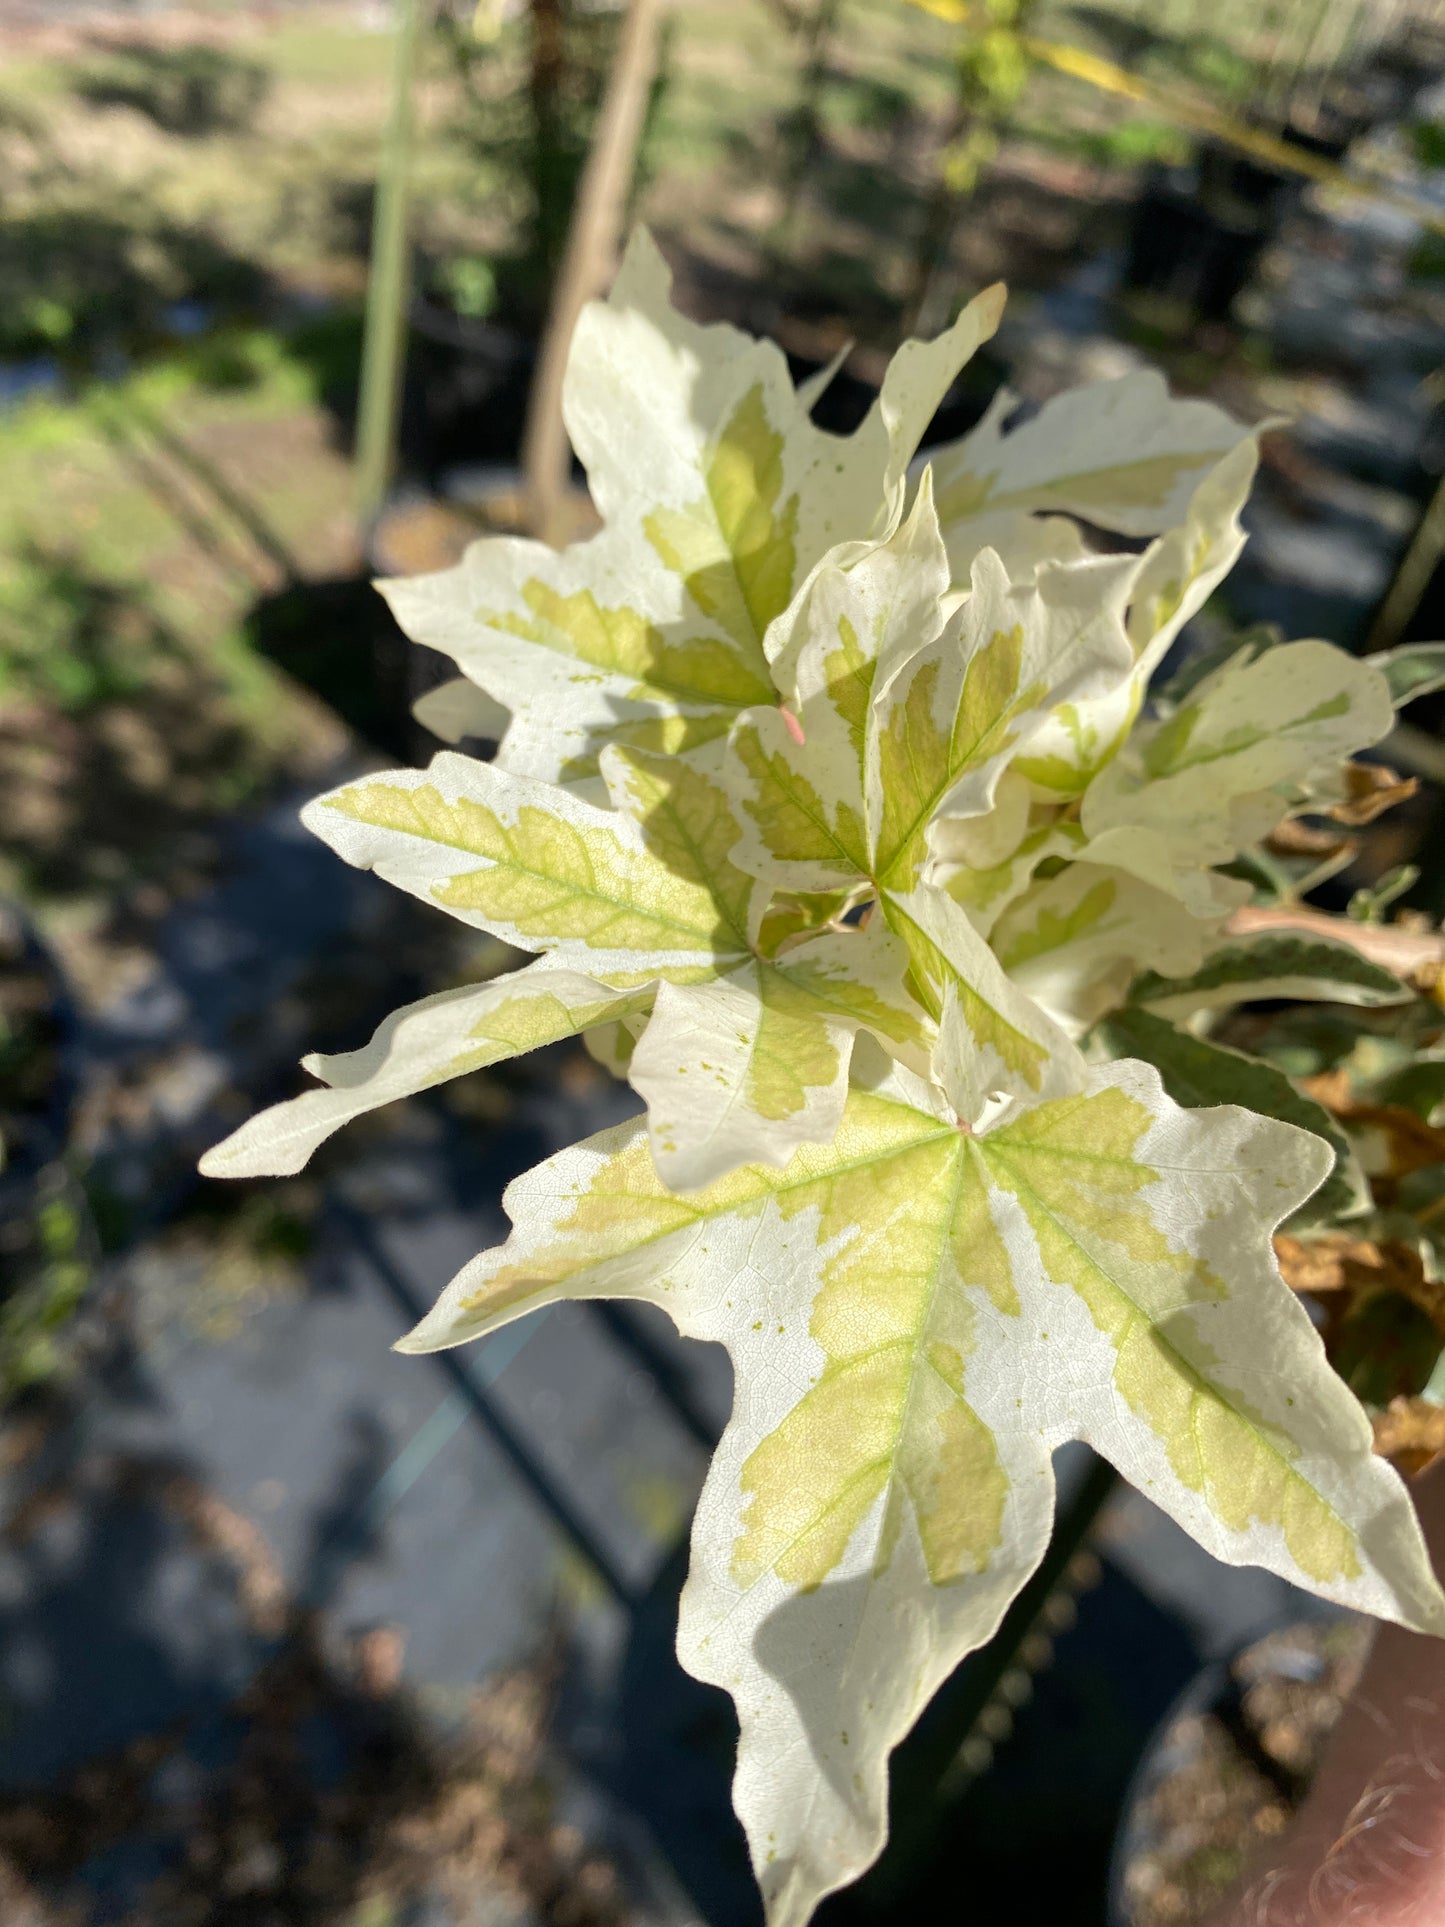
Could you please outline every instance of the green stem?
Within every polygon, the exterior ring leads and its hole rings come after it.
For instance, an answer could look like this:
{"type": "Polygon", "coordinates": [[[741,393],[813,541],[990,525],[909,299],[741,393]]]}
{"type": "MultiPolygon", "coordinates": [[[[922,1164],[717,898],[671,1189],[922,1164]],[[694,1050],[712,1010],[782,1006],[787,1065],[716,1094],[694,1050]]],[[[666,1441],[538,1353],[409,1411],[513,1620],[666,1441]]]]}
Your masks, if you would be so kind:
{"type": "Polygon", "coordinates": [[[1375,617],[1365,647],[1366,654],[1388,649],[1398,643],[1419,605],[1445,549],[1445,480],[1438,486],[1397,569],[1394,579],[1375,617]]]}

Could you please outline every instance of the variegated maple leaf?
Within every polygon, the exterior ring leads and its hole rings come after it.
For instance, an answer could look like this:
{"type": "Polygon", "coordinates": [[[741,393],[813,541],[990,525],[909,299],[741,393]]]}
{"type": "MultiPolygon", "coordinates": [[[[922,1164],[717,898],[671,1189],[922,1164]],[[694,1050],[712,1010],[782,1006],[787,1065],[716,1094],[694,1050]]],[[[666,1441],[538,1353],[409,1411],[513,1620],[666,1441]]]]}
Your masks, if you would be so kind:
{"type": "Polygon", "coordinates": [[[1414,1626],[1445,1633],[1445,1610],[1403,1485],[1371,1452],[1371,1428],[1274,1265],[1269,1233],[1327,1174],[1331,1153],[1311,1134],[1234,1107],[1181,1111],[1148,1066],[1123,1061],[1093,1071],[1079,1093],[1026,1108],[981,1135],[961,1127],[972,1096],[953,1081],[973,1047],[950,997],[937,1061],[942,1088],[896,1068],[854,1087],[832,1144],[802,1148],[783,1169],[753,1164],[684,1197],[662,1183],[640,1126],[628,1123],[550,1159],[507,1190],[512,1237],[465,1268],[401,1349],[420,1352],[462,1342],[557,1300],[627,1295],[659,1304],[685,1334],[724,1343],[735,1365],[735,1405],[696,1512],[678,1645],[685,1666],[733,1694],[742,1727],[734,1794],[773,1927],[801,1927],[820,1898],[866,1868],[885,1839],[887,1757],[957,1661],[989,1637],[1045,1550],[1053,1516],[1052,1449],[1085,1438],[1222,1560],[1263,1565],[1335,1600],[1414,1626]]]}
{"type": "Polygon", "coordinates": [[[1008,766],[1062,701],[1109,688],[1128,675],[1131,661],[1122,612],[1137,559],[1099,556],[1068,566],[1046,565],[1025,582],[1014,582],[992,550],[975,557],[968,596],[946,597],[947,565],[926,473],[912,511],[894,534],[847,567],[823,564],[791,616],[775,662],[786,676],[788,704],[745,713],[730,736],[726,774],[747,826],[737,860],[773,889],[861,896],[907,945],[916,995],[934,1017],[950,989],[967,1012],[976,1046],[976,1105],[997,1093],[1037,1097],[1077,1083],[1081,1066],[1063,1035],[1008,980],[985,943],[948,895],[930,885],[935,827],[944,821],[990,819],[1008,766]]]}
{"type": "Polygon", "coordinates": [[[933,452],[939,516],[954,573],[965,578],[974,556],[984,547],[1021,553],[1030,543],[1072,558],[1084,551],[1073,516],[1103,530],[1134,537],[1158,536],[1179,525],[1202,478],[1248,434],[1213,403],[1172,398],[1158,372],[1146,369],[1067,391],[1049,400],[1021,425],[1009,425],[1021,406],[1019,397],[1002,388],[977,426],[958,441],[933,452]]]}

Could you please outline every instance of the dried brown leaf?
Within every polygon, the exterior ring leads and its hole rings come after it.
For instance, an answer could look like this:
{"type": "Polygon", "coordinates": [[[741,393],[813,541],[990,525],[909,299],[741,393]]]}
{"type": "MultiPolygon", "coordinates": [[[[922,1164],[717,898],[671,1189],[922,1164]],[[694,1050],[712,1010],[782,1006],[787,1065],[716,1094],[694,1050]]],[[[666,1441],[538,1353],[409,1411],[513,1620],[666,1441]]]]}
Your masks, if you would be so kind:
{"type": "Polygon", "coordinates": [[[1278,856],[1297,856],[1323,860],[1345,851],[1357,849],[1360,840],[1353,836],[1306,822],[1302,817],[1284,820],[1266,840],[1266,849],[1278,856]]]}
{"type": "Polygon", "coordinates": [[[1355,1138],[1362,1165],[1371,1177],[1395,1181],[1413,1172],[1445,1163],[1445,1130],[1432,1125],[1406,1106],[1365,1102],[1354,1097],[1351,1078],[1345,1069],[1337,1069],[1300,1079],[1300,1088],[1337,1118],[1355,1138]]]}
{"type": "Polygon", "coordinates": [[[1318,812],[1349,828],[1363,826],[1416,793],[1419,787],[1418,779],[1403,776],[1383,765],[1353,761],[1344,768],[1346,794],[1344,800],[1318,812]]]}
{"type": "Polygon", "coordinates": [[[1407,1478],[1416,1475],[1445,1452],[1445,1408],[1423,1398],[1397,1397],[1373,1418],[1376,1453],[1388,1458],[1407,1478]]]}
{"type": "Polygon", "coordinates": [[[1427,1277],[1419,1250],[1401,1240],[1373,1240],[1333,1231],[1305,1241],[1287,1233],[1275,1234],[1274,1249],[1282,1276],[1291,1289],[1319,1296],[1346,1294],[1353,1298],[1381,1291],[1393,1291],[1415,1303],[1445,1337],[1445,1285],[1427,1277]]]}

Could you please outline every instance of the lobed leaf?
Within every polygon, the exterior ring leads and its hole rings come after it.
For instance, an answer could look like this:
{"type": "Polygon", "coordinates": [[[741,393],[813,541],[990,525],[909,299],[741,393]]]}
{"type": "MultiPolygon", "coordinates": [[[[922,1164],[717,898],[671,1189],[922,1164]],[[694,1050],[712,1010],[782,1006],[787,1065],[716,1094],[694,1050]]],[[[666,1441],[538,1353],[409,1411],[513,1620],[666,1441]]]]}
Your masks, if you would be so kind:
{"type": "Polygon", "coordinates": [[[1173,971],[1191,971],[1202,959],[1204,926],[1177,898],[1124,871],[1078,861],[1029,886],[1008,905],[991,928],[990,944],[1013,981],[1074,1036],[1081,1032],[1122,999],[1141,963],[1173,971]]]}
{"type": "Polygon", "coordinates": [[[1191,497],[1184,521],[1153,542],[1138,561],[1125,625],[1134,659],[1131,672],[1112,691],[1089,702],[1064,705],[1037,733],[1019,767],[1039,788],[1068,798],[1080,793],[1118,749],[1139,714],[1149,682],[1182,628],[1201,608],[1237,560],[1246,540],[1240,517],[1258,465],[1257,430],[1253,430],[1202,476],[1191,497]]]}
{"type": "Polygon", "coordinates": [[[351,1120],[383,1105],[647,1007],[651,991],[618,992],[581,975],[543,960],[489,982],[436,993],[388,1015],[365,1047],[347,1053],[308,1056],[304,1066],[328,1088],[312,1091],[257,1114],[201,1158],[200,1171],[208,1177],[281,1176],[300,1171],[320,1144],[351,1120]]]}
{"type": "Polygon", "coordinates": [[[374,870],[388,881],[523,949],[540,951],[602,979],[650,980],[661,975],[715,975],[739,961],[749,948],[743,895],[751,881],[738,876],[738,895],[717,894],[716,852],[704,841],[692,847],[663,809],[647,829],[622,812],[601,809],[562,790],[444,751],[423,771],[397,771],[352,782],[307,805],[302,821],[350,863],[374,870]]]}
{"type": "Polygon", "coordinates": [[[985,550],[974,562],[971,594],[935,641],[915,649],[874,692],[869,715],[865,791],[872,875],[890,890],[907,891],[918,881],[928,860],[930,831],[940,817],[979,815],[990,809],[1001,773],[1045,717],[1062,702],[1099,693],[1126,676],[1131,659],[1122,624],[1122,607],[1135,566],[1134,558],[1095,558],[1072,569],[1048,568],[1028,587],[1012,584],[997,557],[985,550]]]}
{"type": "Polygon", "coordinates": [[[863,771],[873,691],[879,671],[933,639],[942,627],[948,574],[926,474],[910,513],[891,536],[849,567],[822,566],[794,611],[775,668],[788,695],[788,714],[776,708],[750,711],[733,730],[726,773],[743,806],[746,833],[738,853],[741,864],[776,887],[812,892],[867,877],[872,863],[863,812],[863,771]]]}
{"type": "Polygon", "coordinates": [[[877,922],[868,930],[814,938],[775,963],[758,959],[708,986],[661,986],[651,1020],[630,1059],[629,1078],[648,1105],[652,1154],[659,1174],[675,1190],[694,1190],[747,1161],[784,1164],[801,1144],[831,1141],[844,1111],[853,1038],[866,1029],[904,1057],[926,1065],[928,1039],[926,1019],[903,987],[907,954],[893,934],[877,922]]]}
{"type": "Polygon", "coordinates": [[[834,1142],[800,1149],[783,1170],[755,1164],[684,1198],[661,1184],[640,1125],[628,1124],[553,1158],[508,1188],[511,1239],[466,1267],[402,1348],[419,1352],[459,1342],[557,1299],[636,1295],[662,1306],[685,1334],[725,1343],[734,1361],[736,1404],[697,1511],[678,1648],[687,1668],[733,1694],[742,1724],[735,1794],[773,1927],[800,1927],[820,1898],[865,1868],[885,1836],[887,1758],[944,1676],[990,1633],[1044,1551],[1052,1512],[1051,1450],[1068,1437],[1085,1437],[1221,1558],[1264,1564],[1344,1603],[1438,1631],[1445,1613],[1404,1487],[1370,1452],[1370,1427],[1273,1263],[1269,1233],[1322,1179],[1329,1152],[1307,1133],[1235,1108],[1180,1111],[1145,1065],[1118,1064],[1093,1072],[1084,1092],[1027,1110],[985,1136],[970,1136],[906,1073],[851,1094],[834,1142]]]}
{"type": "Polygon", "coordinates": [[[1005,427],[1019,403],[1007,390],[1001,391],[979,425],[961,440],[935,452],[939,512],[959,574],[965,574],[973,555],[963,553],[970,522],[1005,512],[1060,511],[1129,536],[1153,536],[1170,528],[1184,513],[1196,483],[1248,433],[1211,403],[1175,399],[1156,370],[1144,370],[1070,390],[1049,400],[1020,427],[1005,427]]]}
{"type": "Polygon", "coordinates": [[[961,908],[943,892],[925,886],[905,895],[887,892],[880,901],[884,916],[903,941],[911,958],[914,989],[927,1009],[940,1017],[950,1007],[962,1036],[954,1038],[953,1059],[960,1067],[954,1097],[956,1111],[972,1126],[978,1121],[991,1098],[1027,1099],[1051,1096],[1081,1087],[1085,1073],[1082,1056],[1054,1020],[1009,978],[989,945],[976,932],[961,908]]]}
{"type": "Polygon", "coordinates": [[[585,308],[572,345],[564,389],[564,416],[604,525],[598,536],[558,554],[540,543],[502,536],[477,542],[453,570],[379,584],[407,635],[447,654],[511,715],[497,761],[512,772],[558,782],[588,774],[609,740],[677,755],[720,740],[741,710],[776,699],[768,664],[775,624],[825,556],[885,535],[902,508],[904,470],[929,420],[960,367],[997,326],[1003,290],[981,294],[938,341],[908,344],[893,360],[874,408],[854,435],[840,438],[815,427],[780,350],[725,325],[699,326],[671,309],[668,271],[649,236],[638,230],[608,299],[585,308]]]}
{"type": "Polygon", "coordinates": [[[1080,821],[1090,840],[1081,854],[1090,861],[1113,864],[1168,889],[1170,871],[1179,890],[1183,873],[1231,859],[1274,827],[1289,809],[1334,775],[1343,759],[1386,734],[1394,720],[1387,685],[1378,671],[1327,643],[1307,641],[1278,646],[1248,663],[1231,658],[1168,718],[1134,729],[1125,748],[1090,785],[1083,799],[1080,821]]]}
{"type": "Polygon", "coordinates": [[[1213,946],[1200,967],[1186,976],[1160,976],[1152,968],[1141,973],[1129,988],[1129,1002],[1147,1006],[1163,1017],[1185,1017],[1196,1011],[1224,1009],[1257,1000],[1282,999],[1335,1002],[1372,1008],[1407,1002],[1413,994],[1400,980],[1345,941],[1262,931],[1252,936],[1229,938],[1213,946]]]}

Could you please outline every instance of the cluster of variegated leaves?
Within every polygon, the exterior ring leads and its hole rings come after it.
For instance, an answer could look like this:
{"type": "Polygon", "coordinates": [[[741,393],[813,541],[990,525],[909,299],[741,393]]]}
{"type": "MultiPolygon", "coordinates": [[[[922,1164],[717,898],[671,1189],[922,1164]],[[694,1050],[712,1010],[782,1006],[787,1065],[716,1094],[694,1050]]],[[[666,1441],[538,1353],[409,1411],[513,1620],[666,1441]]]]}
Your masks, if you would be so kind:
{"type": "Polygon", "coordinates": [[[678,1645],[685,1666],[733,1694],[742,1726],[735,1795],[774,1927],[795,1922],[872,1860],[884,1839],[887,1756],[960,1656],[990,1636],[1049,1537],[1054,1446],[1087,1439],[1223,1560],[1261,1563],[1341,1602],[1439,1632],[1445,1616],[1406,1494],[1272,1261],[1270,1232],[1330,1178],[1336,1159],[1319,1137],[1246,1107],[1181,1108],[1138,1052],[1112,1062],[1089,1039],[1143,971],[1155,987],[1132,1019],[1164,1026],[1181,996],[1248,997],[1248,978],[1289,970],[1288,992],[1385,1000],[1406,993],[1344,945],[1220,947],[1223,922],[1249,888],[1219,870],[1290,811],[1338,793],[1346,759],[1393,724],[1382,673],[1313,640],[1220,668],[1168,716],[1141,720],[1144,688],[1174,636],[1235,561],[1255,437],[1145,373],[1064,395],[1015,428],[1007,398],[919,474],[914,451],[959,368],[998,322],[1001,289],[979,296],[944,337],[902,348],[866,421],[845,439],[819,431],[777,348],[673,313],[663,262],[640,234],[608,300],[585,312],[571,352],[565,409],[603,529],[561,553],[518,538],[479,541],[454,570],[382,586],[405,629],[462,669],[418,711],[441,736],[501,736],[491,763],[445,751],[427,769],[363,777],[309,805],[304,820],[343,856],[538,958],[521,971],[397,1011],[359,1051],[307,1060],[323,1087],[252,1120],[206,1159],[211,1174],[291,1173],[340,1124],[386,1101],[577,1032],[634,1084],[648,1114],[553,1157],[507,1190],[512,1237],[465,1268],[402,1349],[447,1347],[562,1297],[638,1296],[732,1354],[736,1401],[698,1507],[678,1645]],[[1148,545],[1107,555],[1088,546],[1075,517],[1148,545]]]}

